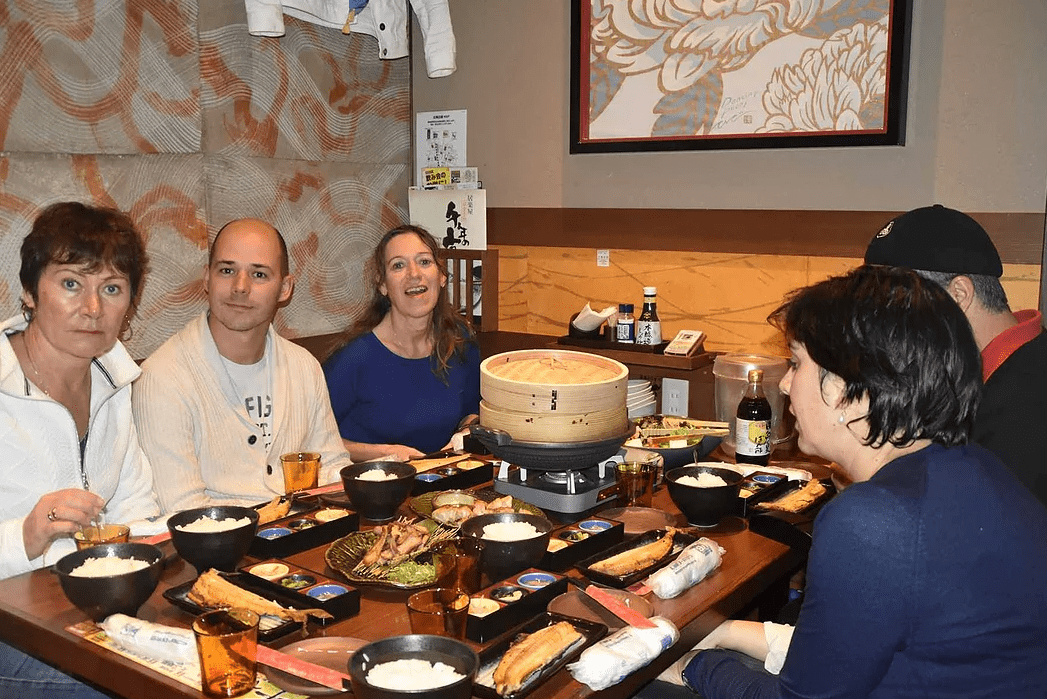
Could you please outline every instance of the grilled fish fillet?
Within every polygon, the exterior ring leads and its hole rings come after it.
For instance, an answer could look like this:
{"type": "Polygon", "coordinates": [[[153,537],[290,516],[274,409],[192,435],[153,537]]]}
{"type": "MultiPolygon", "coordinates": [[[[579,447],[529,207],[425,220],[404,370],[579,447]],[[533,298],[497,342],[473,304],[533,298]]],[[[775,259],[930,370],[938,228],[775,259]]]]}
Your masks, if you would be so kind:
{"type": "Polygon", "coordinates": [[[775,501],[759,503],[755,506],[759,509],[796,513],[801,512],[812,505],[827,492],[826,487],[816,479],[811,479],[802,487],[791,492],[775,501]]]}
{"type": "Polygon", "coordinates": [[[620,577],[628,575],[651,565],[666,555],[672,548],[675,529],[670,526],[664,536],[645,545],[625,551],[598,562],[590,566],[591,570],[608,575],[620,577]]]}
{"type": "Polygon", "coordinates": [[[212,608],[233,607],[245,608],[261,615],[269,615],[304,623],[309,615],[321,618],[332,618],[328,612],[318,609],[309,609],[303,610],[287,608],[237,586],[221,577],[213,568],[199,576],[187,595],[189,600],[199,605],[212,608]]]}
{"type": "Polygon", "coordinates": [[[528,676],[553,661],[583,637],[569,622],[562,621],[534,632],[512,645],[503,656],[493,674],[496,691],[503,696],[514,692],[520,688],[528,676]]]}

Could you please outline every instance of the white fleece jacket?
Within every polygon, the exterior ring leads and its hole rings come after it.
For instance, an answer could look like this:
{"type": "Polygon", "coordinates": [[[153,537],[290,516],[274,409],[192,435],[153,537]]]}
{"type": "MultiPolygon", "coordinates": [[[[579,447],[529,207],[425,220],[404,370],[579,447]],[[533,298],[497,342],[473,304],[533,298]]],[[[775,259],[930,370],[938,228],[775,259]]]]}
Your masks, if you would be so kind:
{"type": "MultiPolygon", "coordinates": [[[[5,578],[54,563],[62,556],[76,549],[71,537],[56,538],[42,556],[29,560],[26,554],[22,532],[24,519],[44,494],[70,488],[83,488],[78,432],[71,413],[28,381],[22,370],[7,335],[24,330],[27,324],[20,314],[0,324],[0,578],[5,578]]],[[[141,372],[119,341],[109,352],[93,361],[90,416],[84,466],[90,490],[106,499],[104,515],[108,522],[130,523],[160,514],[152,488],[151,468],[138,442],[131,411],[131,383],[141,372]]]]}

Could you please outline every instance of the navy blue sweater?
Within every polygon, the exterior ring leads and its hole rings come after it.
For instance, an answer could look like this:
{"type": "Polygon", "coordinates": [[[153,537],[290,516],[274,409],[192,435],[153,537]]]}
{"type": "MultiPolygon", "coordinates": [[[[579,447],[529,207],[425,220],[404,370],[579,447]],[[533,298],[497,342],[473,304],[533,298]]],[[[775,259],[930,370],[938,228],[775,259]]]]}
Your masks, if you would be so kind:
{"type": "Polygon", "coordinates": [[[372,332],[361,336],[328,359],[324,366],[333,411],[342,437],[356,442],[376,444],[404,444],[425,453],[437,451],[445,446],[461,420],[479,410],[479,350],[475,343],[468,343],[464,362],[452,357],[446,383],[433,373],[430,358],[409,359],[398,356],[386,348],[372,332]]]}
{"type": "Polygon", "coordinates": [[[1042,699],[1047,696],[1047,511],[992,454],[977,445],[947,449],[935,445],[885,464],[869,481],[852,485],[824,507],[816,520],[807,573],[807,590],[787,658],[779,677],[753,671],[715,651],[700,653],[683,672],[689,685],[708,699],[901,697],[1042,699]]]}

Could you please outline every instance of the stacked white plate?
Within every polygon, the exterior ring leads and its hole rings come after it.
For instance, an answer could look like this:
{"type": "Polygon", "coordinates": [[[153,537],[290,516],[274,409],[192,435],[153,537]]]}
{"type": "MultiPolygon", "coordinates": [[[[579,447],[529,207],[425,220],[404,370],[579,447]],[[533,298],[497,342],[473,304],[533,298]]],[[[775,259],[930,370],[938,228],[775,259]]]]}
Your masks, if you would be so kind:
{"type": "Polygon", "coordinates": [[[627,410],[629,419],[655,414],[657,410],[657,401],[650,381],[641,379],[628,380],[627,401],[627,410]]]}

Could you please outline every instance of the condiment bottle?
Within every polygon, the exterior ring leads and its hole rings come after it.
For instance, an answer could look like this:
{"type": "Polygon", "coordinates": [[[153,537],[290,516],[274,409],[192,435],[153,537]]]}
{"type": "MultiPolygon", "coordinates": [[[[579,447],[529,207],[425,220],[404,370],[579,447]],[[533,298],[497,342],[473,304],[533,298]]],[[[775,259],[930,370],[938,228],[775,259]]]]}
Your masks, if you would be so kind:
{"type": "Polygon", "coordinates": [[[662,343],[661,327],[657,312],[656,287],[643,287],[644,299],[642,311],[636,326],[636,344],[655,345],[662,343]]]}
{"type": "Polygon", "coordinates": [[[763,369],[751,369],[748,373],[748,386],[738,406],[735,425],[736,450],[736,462],[764,465],[769,463],[772,412],[770,404],[766,397],[762,386],[763,369]]]}
{"type": "Polygon", "coordinates": [[[619,310],[616,329],[617,337],[617,342],[624,343],[635,343],[635,320],[632,314],[634,309],[633,304],[619,304],[619,310]]]}

